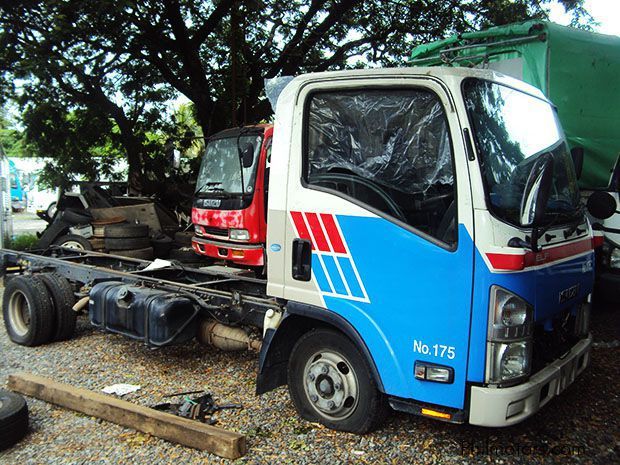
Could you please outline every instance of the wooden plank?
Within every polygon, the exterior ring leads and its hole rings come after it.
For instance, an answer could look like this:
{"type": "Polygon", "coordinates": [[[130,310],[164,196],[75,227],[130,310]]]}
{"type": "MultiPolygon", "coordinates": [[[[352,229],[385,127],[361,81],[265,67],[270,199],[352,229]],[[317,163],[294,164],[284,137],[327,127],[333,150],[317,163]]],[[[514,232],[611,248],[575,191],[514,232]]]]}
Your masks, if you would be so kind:
{"type": "Polygon", "coordinates": [[[246,453],[246,445],[245,436],[240,434],[138,405],[99,393],[57,382],[47,378],[28,373],[9,374],[8,387],[13,391],[80,412],[187,446],[206,451],[225,458],[234,459],[241,457],[246,453]]]}

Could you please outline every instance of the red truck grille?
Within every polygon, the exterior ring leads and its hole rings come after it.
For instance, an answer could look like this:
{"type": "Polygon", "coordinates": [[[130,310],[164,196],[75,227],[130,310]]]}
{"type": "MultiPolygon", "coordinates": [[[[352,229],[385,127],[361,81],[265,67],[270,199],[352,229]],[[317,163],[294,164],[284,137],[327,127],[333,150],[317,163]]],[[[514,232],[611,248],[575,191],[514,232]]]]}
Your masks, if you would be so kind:
{"type": "Polygon", "coordinates": [[[228,229],[208,226],[203,226],[204,232],[209,235],[219,236],[224,237],[228,237],[228,229]]]}

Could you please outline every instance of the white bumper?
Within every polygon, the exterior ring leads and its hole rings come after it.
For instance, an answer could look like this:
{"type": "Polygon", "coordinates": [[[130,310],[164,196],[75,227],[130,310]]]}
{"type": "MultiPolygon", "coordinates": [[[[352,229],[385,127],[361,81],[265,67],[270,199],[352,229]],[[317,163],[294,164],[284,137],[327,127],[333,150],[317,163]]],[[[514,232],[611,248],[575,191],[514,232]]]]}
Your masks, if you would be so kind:
{"type": "Polygon", "coordinates": [[[469,423],[476,425],[491,427],[509,426],[518,423],[535,413],[551,399],[562,392],[589,364],[592,339],[590,335],[589,337],[578,342],[564,358],[555,361],[531,377],[528,382],[508,388],[499,388],[479,387],[475,386],[471,388],[469,423]]]}

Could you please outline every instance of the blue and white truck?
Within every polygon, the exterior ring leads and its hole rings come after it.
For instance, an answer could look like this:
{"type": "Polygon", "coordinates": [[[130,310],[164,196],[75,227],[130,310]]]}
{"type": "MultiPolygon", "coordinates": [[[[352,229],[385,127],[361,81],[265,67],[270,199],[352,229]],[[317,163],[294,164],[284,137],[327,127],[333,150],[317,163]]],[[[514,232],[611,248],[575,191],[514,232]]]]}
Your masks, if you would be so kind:
{"type": "Polygon", "coordinates": [[[299,76],[289,83],[278,98],[270,171],[266,251],[267,279],[258,279],[238,269],[215,266],[192,270],[167,262],[150,262],[58,247],[40,254],[1,250],[6,280],[3,303],[4,321],[11,339],[26,345],[45,344],[51,337],[37,322],[50,310],[40,272],[51,273],[71,287],[75,298],[64,305],[76,311],[87,308],[92,324],[160,347],[194,338],[225,350],[258,349],[257,394],[286,384],[300,416],[338,430],[364,433],[377,425],[390,408],[452,422],[497,427],[515,424],[534,414],[575,380],[590,362],[589,301],[593,283],[593,231],[580,202],[572,160],[553,105],[534,87],[492,71],[457,68],[411,68],[318,73],[299,76]]]}

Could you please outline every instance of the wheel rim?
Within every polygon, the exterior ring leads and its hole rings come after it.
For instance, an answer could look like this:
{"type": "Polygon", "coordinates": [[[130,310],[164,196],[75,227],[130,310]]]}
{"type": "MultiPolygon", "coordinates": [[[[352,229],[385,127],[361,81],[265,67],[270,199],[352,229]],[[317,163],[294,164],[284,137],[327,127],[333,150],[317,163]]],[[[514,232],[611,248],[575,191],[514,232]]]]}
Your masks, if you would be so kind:
{"type": "Polygon", "coordinates": [[[11,295],[9,302],[9,312],[8,312],[12,328],[18,336],[23,336],[27,334],[30,326],[30,306],[26,297],[21,291],[17,290],[11,295]]]}
{"type": "Polygon", "coordinates": [[[337,352],[324,350],[314,354],[305,365],[304,374],[304,389],[310,404],[318,414],[329,420],[343,420],[352,414],[358,404],[359,383],[351,364],[346,358],[337,352]]]}
{"type": "Polygon", "coordinates": [[[76,241],[70,240],[69,241],[63,242],[60,246],[67,248],[81,250],[85,250],[84,246],[80,243],[76,241]]]}

